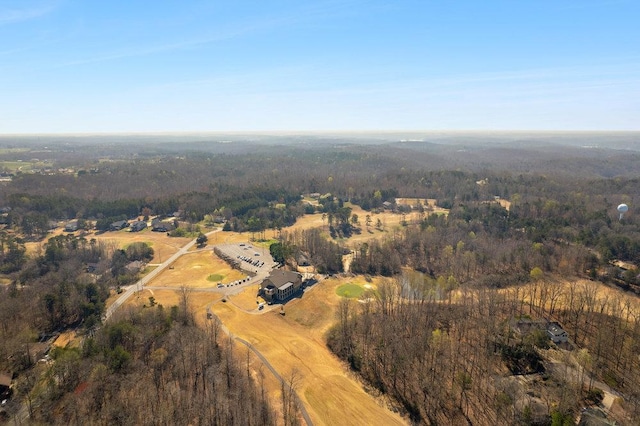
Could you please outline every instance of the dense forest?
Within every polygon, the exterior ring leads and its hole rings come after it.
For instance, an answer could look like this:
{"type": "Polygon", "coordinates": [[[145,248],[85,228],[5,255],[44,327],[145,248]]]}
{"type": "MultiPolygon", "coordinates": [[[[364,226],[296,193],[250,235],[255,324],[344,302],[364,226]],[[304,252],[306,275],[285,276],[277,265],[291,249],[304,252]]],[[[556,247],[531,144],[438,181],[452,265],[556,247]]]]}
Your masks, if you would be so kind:
{"type": "Polygon", "coordinates": [[[49,424],[110,424],[129,425],[152,424],[204,424],[211,425],[250,424],[275,425],[277,417],[265,395],[264,389],[260,390],[234,351],[233,342],[225,340],[217,322],[210,322],[208,329],[195,327],[186,303],[166,310],[160,304],[141,312],[124,312],[84,342],[83,348],[55,349],[52,355],[54,362],[46,388],[41,391],[36,401],[29,401],[33,412],[32,419],[49,424]]]}
{"type": "Polygon", "coordinates": [[[593,381],[583,387],[571,376],[588,374],[624,394],[631,419],[640,418],[640,365],[636,355],[640,338],[640,313],[617,299],[598,300],[596,285],[585,287],[575,284],[563,289],[557,283],[541,280],[524,289],[517,286],[503,292],[487,289],[474,293],[463,290],[462,302],[452,304],[445,291],[441,292],[420,274],[409,274],[396,281],[391,281],[379,291],[375,304],[354,304],[346,300],[340,307],[339,322],[328,337],[328,345],[369,383],[383,392],[392,394],[404,407],[414,422],[433,424],[526,424],[571,424],[576,413],[592,399],[603,397],[593,381]],[[539,353],[550,347],[544,331],[535,327],[520,333],[514,332],[514,321],[530,324],[532,318],[558,318],[575,342],[583,348],[575,368],[546,372],[539,353]],[[533,385],[535,398],[528,398],[514,382],[504,378],[507,372],[514,374],[543,373],[533,385]]]}
{"type": "MultiPolygon", "coordinates": [[[[248,232],[258,237],[267,229],[280,231],[270,250],[275,260],[294,268],[302,254],[319,274],[353,273],[368,277],[385,277],[385,284],[358,303],[346,301],[340,305],[337,322],[326,337],[329,348],[368,385],[396,400],[411,422],[426,424],[570,424],[581,408],[601,399],[601,382],[622,396],[625,416],[616,419],[621,423],[640,418],[640,367],[637,356],[640,328],[640,312],[620,298],[599,295],[597,282],[621,289],[634,299],[640,291],[640,218],[633,210],[640,197],[640,155],[638,151],[580,147],[607,136],[587,137],[582,145],[578,134],[569,144],[550,143],[554,138],[499,140],[483,145],[462,136],[460,143],[408,142],[378,138],[261,138],[229,142],[185,140],[179,150],[174,141],[135,140],[136,144],[103,139],[3,139],[4,182],[0,183],[1,226],[0,237],[0,371],[14,372],[17,395],[28,400],[30,415],[36,422],[64,424],[99,423],[132,424],[274,424],[281,420],[255,379],[244,369],[231,343],[222,339],[217,321],[204,330],[195,325],[186,299],[178,306],[151,306],[141,311],[126,311],[102,324],[107,297],[139,276],[127,267],[132,262],[153,258],[153,248],[139,242],[120,249],[81,235],[92,227],[104,233],[115,220],[159,216],[190,232],[202,223],[219,224],[224,231],[248,232]],[[539,327],[516,333],[517,324],[543,320],[560,322],[578,348],[575,365],[563,372],[549,365],[549,342],[539,327]],[[81,347],[54,350],[44,369],[37,349],[55,332],[78,329],[84,337],[81,347]],[[322,227],[294,231],[285,229],[309,213],[322,215],[322,227]],[[539,375],[531,395],[524,395],[511,378],[532,373],[539,375]],[[80,235],[69,233],[49,238],[51,226],[77,219],[80,235]],[[388,230],[374,219],[383,210],[402,216],[401,226],[388,230]],[[385,237],[351,245],[350,237],[374,228],[385,231],[385,237]],[[442,215],[424,202],[410,207],[396,202],[400,197],[435,201],[442,215]],[[573,380],[573,373],[593,379],[586,387],[573,380]],[[615,206],[627,202],[630,212],[620,218],[615,206]],[[366,211],[365,217],[354,215],[355,206],[366,211]],[[348,272],[342,258],[352,256],[348,272]],[[26,251],[29,243],[37,243],[38,250],[26,251]],[[559,285],[558,276],[575,284],[559,285]],[[589,278],[593,286],[576,283],[589,278]]],[[[616,142],[634,140],[634,135],[615,136],[616,142]]]]}

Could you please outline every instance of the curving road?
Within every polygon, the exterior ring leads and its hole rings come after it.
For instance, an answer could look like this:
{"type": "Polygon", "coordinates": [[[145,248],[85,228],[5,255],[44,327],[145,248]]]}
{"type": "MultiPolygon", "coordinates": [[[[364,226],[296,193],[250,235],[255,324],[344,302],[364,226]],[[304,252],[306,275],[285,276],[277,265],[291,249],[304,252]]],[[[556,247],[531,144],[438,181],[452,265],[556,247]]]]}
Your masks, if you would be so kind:
{"type": "Polygon", "coordinates": [[[303,403],[295,390],[289,384],[275,369],[261,353],[249,342],[241,338],[234,335],[207,306],[207,313],[211,315],[219,325],[222,331],[230,337],[248,347],[261,361],[270,371],[274,376],[279,381],[290,390],[291,394],[295,397],[297,405],[307,425],[308,426],[313,426],[313,423],[303,403]]]}

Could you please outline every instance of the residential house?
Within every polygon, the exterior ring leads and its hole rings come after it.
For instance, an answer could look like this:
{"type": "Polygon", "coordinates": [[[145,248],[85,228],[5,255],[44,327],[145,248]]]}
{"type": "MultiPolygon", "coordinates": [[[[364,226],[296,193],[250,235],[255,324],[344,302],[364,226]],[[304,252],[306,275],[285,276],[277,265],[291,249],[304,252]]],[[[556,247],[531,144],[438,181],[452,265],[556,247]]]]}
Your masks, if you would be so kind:
{"type": "Polygon", "coordinates": [[[124,220],[119,220],[121,221],[117,221],[110,224],[110,230],[113,231],[117,231],[125,228],[129,226],[129,225],[128,221],[124,220]]]}
{"type": "Polygon", "coordinates": [[[136,273],[143,269],[145,265],[143,262],[138,260],[139,261],[133,261],[129,263],[125,266],[125,269],[130,273],[136,273]]]}
{"type": "Polygon", "coordinates": [[[152,228],[151,226],[152,231],[159,232],[169,232],[174,230],[175,226],[173,221],[163,221],[158,219],[154,219],[152,222],[152,228]]]}
{"type": "Polygon", "coordinates": [[[67,232],[74,232],[78,230],[79,228],[78,224],[78,220],[74,220],[69,222],[65,225],[64,231],[67,232]]]}
{"type": "Polygon", "coordinates": [[[136,221],[132,223],[130,227],[130,232],[138,232],[146,228],[147,227],[147,223],[144,221],[136,221]]]}
{"type": "Polygon", "coordinates": [[[547,326],[547,334],[553,342],[557,344],[557,343],[568,342],[568,333],[556,322],[550,322],[547,326]]]}
{"type": "Polygon", "coordinates": [[[302,275],[296,272],[279,270],[274,270],[268,277],[264,279],[260,285],[260,289],[259,293],[269,302],[285,300],[293,295],[301,288],[302,282],[302,275]]]}

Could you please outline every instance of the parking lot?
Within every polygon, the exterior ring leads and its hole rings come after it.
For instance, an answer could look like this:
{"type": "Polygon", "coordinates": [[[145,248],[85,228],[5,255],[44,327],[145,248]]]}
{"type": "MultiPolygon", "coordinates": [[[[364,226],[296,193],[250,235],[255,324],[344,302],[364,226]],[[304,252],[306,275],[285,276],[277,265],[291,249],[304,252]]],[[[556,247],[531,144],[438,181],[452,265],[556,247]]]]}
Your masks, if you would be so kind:
{"type": "Polygon", "coordinates": [[[248,243],[232,243],[230,244],[224,244],[216,245],[214,249],[215,254],[248,274],[247,278],[230,283],[222,283],[218,284],[218,288],[235,286],[245,284],[251,281],[250,276],[252,277],[257,275],[263,278],[267,276],[277,265],[273,260],[268,250],[263,248],[258,248],[248,243]]]}

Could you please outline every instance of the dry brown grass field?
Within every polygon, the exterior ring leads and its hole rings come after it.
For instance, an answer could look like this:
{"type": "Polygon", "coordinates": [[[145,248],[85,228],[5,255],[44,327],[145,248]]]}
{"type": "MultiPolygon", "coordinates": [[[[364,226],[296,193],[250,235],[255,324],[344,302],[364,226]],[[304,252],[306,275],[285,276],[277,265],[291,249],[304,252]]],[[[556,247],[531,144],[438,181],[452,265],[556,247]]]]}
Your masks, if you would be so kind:
{"type": "Polygon", "coordinates": [[[404,205],[415,206],[419,203],[423,205],[427,213],[443,213],[448,214],[448,209],[441,208],[436,205],[437,200],[435,199],[406,198],[396,198],[396,204],[400,205],[404,205]]]}
{"type": "MultiPolygon", "coordinates": [[[[531,294],[530,290],[533,285],[537,285],[539,288],[543,286],[554,287],[560,290],[564,297],[559,297],[556,306],[556,310],[561,310],[567,308],[567,298],[573,285],[576,294],[582,294],[589,292],[594,295],[597,302],[602,302],[606,300],[610,303],[615,302],[619,304],[620,314],[625,310],[627,305],[636,311],[640,311],[640,299],[627,292],[620,289],[608,286],[600,282],[580,278],[570,279],[558,276],[549,276],[544,279],[545,281],[532,284],[519,285],[522,300],[526,303],[530,302],[531,294]]],[[[503,292],[509,291],[513,291],[513,289],[504,289],[503,292]]],[[[615,310],[612,314],[616,314],[615,310]]]]}
{"type": "Polygon", "coordinates": [[[53,343],[53,346],[62,348],[69,347],[75,347],[79,346],[80,342],[81,341],[77,338],[77,334],[75,330],[71,330],[60,334],[53,343]]]}
{"type": "Polygon", "coordinates": [[[150,283],[151,286],[158,287],[174,287],[178,288],[184,286],[195,289],[200,288],[215,288],[218,282],[226,283],[240,279],[245,278],[246,274],[234,269],[228,264],[216,256],[212,250],[204,250],[196,252],[191,252],[182,256],[173,263],[170,268],[166,269],[150,283]],[[211,281],[207,278],[211,275],[217,275],[217,280],[211,281]]]}
{"type": "MultiPolygon", "coordinates": [[[[264,311],[256,315],[256,301],[257,285],[249,286],[238,294],[228,296],[228,303],[221,303],[222,294],[198,291],[201,286],[195,285],[189,295],[189,303],[198,322],[204,326],[208,305],[233,334],[250,342],[262,353],[283,377],[288,378],[294,370],[297,377],[297,390],[315,424],[405,424],[404,420],[387,408],[382,401],[364,391],[363,386],[348,373],[348,368],[329,351],[324,342],[324,334],[334,322],[336,309],[341,298],[336,293],[336,289],[347,280],[331,279],[316,285],[300,299],[295,299],[286,305],[286,316],[279,315],[279,307],[274,306],[270,312],[264,311]],[[254,314],[249,314],[244,311],[249,309],[254,314]]],[[[182,273],[192,277],[194,268],[206,283],[207,273],[223,273],[228,266],[207,251],[185,255],[175,263],[173,270],[166,270],[152,282],[150,286],[166,286],[174,280],[173,273],[182,273]]],[[[141,307],[149,304],[149,297],[153,296],[156,302],[166,307],[180,304],[180,291],[145,289],[127,301],[127,305],[141,307]]],[[[274,401],[280,401],[280,383],[251,355],[250,364],[255,378],[262,382],[274,401]]],[[[359,276],[347,281],[363,285],[371,285],[359,276]]],[[[246,241],[240,236],[230,235],[229,241],[246,241]]],[[[244,354],[247,349],[238,344],[236,349],[244,354]]]]}
{"type": "MultiPolygon", "coordinates": [[[[128,306],[148,306],[150,296],[154,296],[156,302],[166,307],[180,304],[179,288],[184,285],[194,290],[188,296],[198,322],[204,326],[208,305],[233,334],[250,342],[263,354],[280,374],[286,378],[294,371],[298,378],[297,392],[302,399],[315,424],[405,424],[404,419],[390,410],[381,399],[366,392],[361,384],[348,372],[348,368],[327,349],[323,336],[335,321],[337,307],[341,298],[336,294],[336,288],[347,282],[370,285],[359,277],[347,280],[331,279],[319,283],[301,298],[290,301],[286,306],[286,315],[281,317],[279,306],[257,313],[257,285],[249,286],[238,293],[227,295],[228,303],[222,303],[223,293],[197,291],[201,289],[215,287],[217,283],[206,280],[210,274],[223,275],[222,282],[240,279],[245,275],[233,269],[208,250],[185,254],[150,283],[150,287],[176,287],[176,291],[170,290],[144,289],[126,302],[128,306]]],[[[356,206],[351,206],[359,218],[362,233],[342,242],[349,245],[384,237],[401,228],[402,215],[386,212],[372,215],[373,224],[367,232],[364,222],[367,212],[356,206]],[[378,218],[383,224],[382,230],[374,228],[378,218]]],[[[254,237],[277,238],[276,230],[268,230],[262,235],[248,233],[220,232],[209,239],[209,245],[245,242],[254,237]]],[[[280,383],[251,356],[250,362],[258,379],[262,381],[275,402],[279,400],[280,383]]],[[[320,213],[303,217],[285,231],[327,227],[320,213]]],[[[148,241],[149,231],[140,233],[106,233],[122,247],[135,241],[148,241]]],[[[152,242],[152,247],[171,247],[159,255],[165,259],[179,249],[178,240],[159,234],[152,242]]],[[[406,220],[417,220],[418,213],[405,215],[406,220]]],[[[246,352],[245,348],[238,344],[238,350],[246,352]]],[[[182,239],[181,244],[185,244],[189,239],[182,239]]]]}
{"type": "Polygon", "coordinates": [[[242,291],[236,294],[229,295],[228,298],[229,302],[235,305],[241,309],[249,311],[257,309],[258,302],[262,302],[265,301],[261,298],[257,297],[257,293],[259,289],[259,284],[255,284],[250,286],[245,287],[242,291]]]}
{"type": "MultiPolygon", "coordinates": [[[[145,288],[126,301],[125,306],[141,308],[145,306],[149,306],[150,302],[149,297],[154,297],[155,302],[162,305],[166,308],[173,306],[178,306],[182,297],[179,290],[149,289],[145,288]]],[[[221,300],[223,296],[219,293],[209,292],[201,292],[193,291],[188,294],[189,305],[193,312],[196,319],[200,324],[204,324],[204,318],[206,318],[207,307],[211,304],[215,303],[221,300]]]]}
{"type": "MultiPolygon", "coordinates": [[[[130,232],[126,230],[111,232],[97,233],[93,231],[81,233],[88,240],[95,239],[106,243],[120,249],[126,248],[130,244],[136,242],[145,242],[153,248],[154,252],[154,257],[150,263],[160,263],[166,260],[188,242],[191,241],[191,238],[169,237],[164,233],[154,232],[148,229],[139,232],[130,232]]],[[[34,254],[43,249],[46,240],[39,242],[29,242],[25,244],[28,254],[34,254]]],[[[47,239],[56,236],[63,234],[69,234],[64,232],[61,227],[48,234],[47,239]]],[[[72,234],[77,236],[81,235],[80,230],[72,234]]]]}
{"type": "Polygon", "coordinates": [[[85,237],[88,239],[92,238],[114,244],[119,248],[125,248],[130,244],[136,242],[145,242],[153,248],[154,252],[154,256],[150,263],[161,263],[166,260],[179,250],[183,246],[191,240],[191,238],[173,237],[169,237],[164,233],[153,232],[148,229],[138,232],[129,232],[125,230],[114,232],[108,232],[100,234],[91,234],[85,237]]]}

